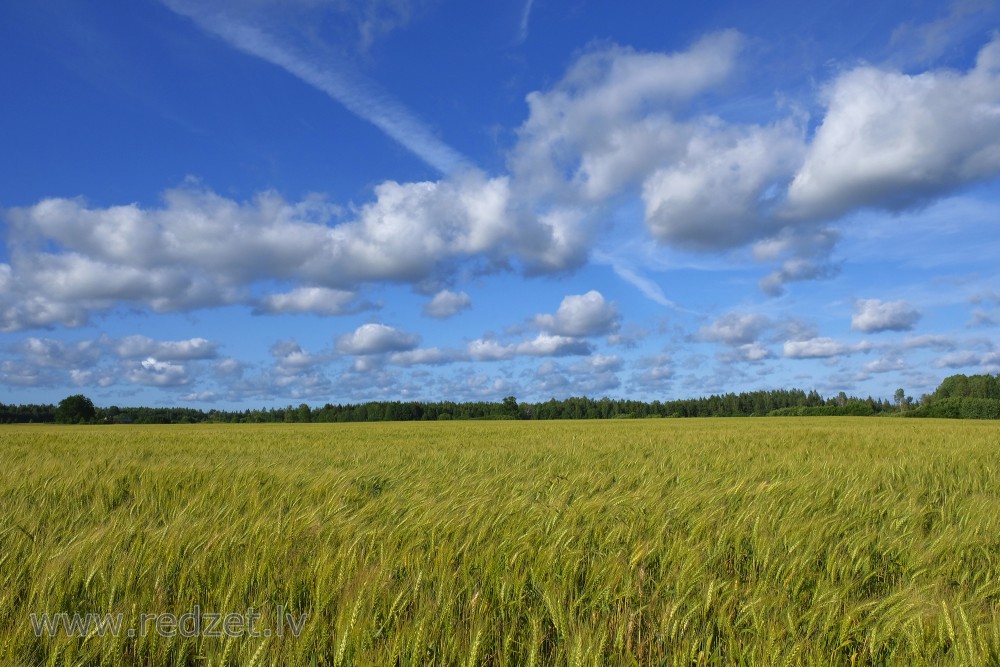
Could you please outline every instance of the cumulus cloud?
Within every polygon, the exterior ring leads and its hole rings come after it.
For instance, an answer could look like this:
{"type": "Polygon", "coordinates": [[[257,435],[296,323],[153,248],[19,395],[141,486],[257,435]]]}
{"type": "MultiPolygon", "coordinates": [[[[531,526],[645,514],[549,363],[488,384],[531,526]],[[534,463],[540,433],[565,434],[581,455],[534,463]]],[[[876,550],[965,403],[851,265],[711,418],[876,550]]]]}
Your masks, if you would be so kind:
{"type": "Polygon", "coordinates": [[[997,317],[992,313],[983,309],[974,309],[970,318],[966,325],[968,328],[987,327],[992,327],[997,325],[997,317]]]}
{"type": "Polygon", "coordinates": [[[187,367],[183,364],[167,361],[163,361],[150,357],[141,361],[129,364],[126,369],[125,376],[128,381],[133,383],[157,387],[178,387],[192,383],[192,378],[187,367]]]}
{"type": "Polygon", "coordinates": [[[829,358],[841,356],[871,349],[871,345],[865,342],[852,345],[847,344],[828,337],[818,337],[799,341],[786,341],[783,347],[784,357],[792,359],[829,358]]]}
{"type": "Polygon", "coordinates": [[[934,366],[938,368],[950,368],[952,369],[977,366],[983,362],[983,354],[971,351],[963,351],[945,355],[939,358],[934,361],[934,366]]]}
{"type": "Polygon", "coordinates": [[[420,337],[380,323],[367,323],[359,327],[352,333],[343,335],[337,339],[336,347],[339,352],[352,355],[370,355],[413,350],[419,342],[420,337]]]}
{"type": "Polygon", "coordinates": [[[626,184],[641,180],[650,169],[684,150],[684,127],[677,127],[669,115],[653,115],[649,109],[669,109],[719,84],[731,74],[743,39],[734,31],[707,36],[687,51],[672,54],[644,53],[614,45],[589,52],[577,60],[560,82],[550,90],[533,92],[526,97],[530,114],[518,132],[519,141],[509,157],[510,171],[533,199],[566,196],[599,200],[619,191],[626,184]]]}
{"type": "Polygon", "coordinates": [[[178,397],[181,400],[187,402],[201,402],[208,403],[219,400],[221,396],[218,392],[207,390],[183,394],[178,397]]]}
{"type": "Polygon", "coordinates": [[[590,353],[592,349],[590,344],[570,337],[541,333],[533,339],[519,343],[514,346],[515,354],[521,356],[558,356],[585,355],[590,353]]]}
{"type": "Polygon", "coordinates": [[[852,329],[868,333],[872,333],[888,331],[905,331],[912,330],[920,318],[920,314],[907,302],[902,300],[887,302],[876,299],[859,299],[856,303],[856,310],[851,319],[852,329]]]}
{"type": "Polygon", "coordinates": [[[594,354],[571,364],[565,365],[549,360],[542,363],[529,374],[532,393],[541,396],[564,397],[574,395],[599,395],[622,385],[617,373],[623,367],[623,360],[616,355],[606,355],[594,354]]]}
{"type": "Polygon", "coordinates": [[[775,356],[770,349],[758,341],[757,341],[734,346],[719,356],[720,360],[726,362],[738,361],[752,363],[759,363],[775,356]]]}
{"type": "Polygon", "coordinates": [[[611,372],[620,370],[623,365],[623,359],[617,355],[609,355],[595,354],[585,358],[580,362],[571,366],[570,369],[575,372],[611,372]]]}
{"type": "Polygon", "coordinates": [[[142,335],[133,335],[122,338],[115,343],[114,350],[119,357],[127,359],[145,357],[153,357],[161,361],[178,361],[216,358],[218,344],[203,338],[197,338],[175,341],[158,341],[142,335]]]}
{"type": "Polygon", "coordinates": [[[771,325],[770,320],[762,315],[751,313],[741,313],[731,312],[722,315],[710,324],[700,328],[699,336],[702,340],[719,342],[731,345],[737,345],[748,344],[756,341],[763,331],[771,325]]]}
{"type": "Polygon", "coordinates": [[[295,339],[278,340],[272,345],[270,352],[276,363],[276,370],[283,375],[294,375],[310,369],[325,361],[323,357],[311,354],[302,349],[295,339]]]}
{"type": "Polygon", "coordinates": [[[552,357],[590,354],[592,348],[589,343],[572,337],[551,334],[542,332],[535,339],[514,343],[504,344],[492,339],[478,339],[470,342],[467,347],[468,357],[478,361],[494,361],[511,359],[518,356],[552,357]]]}
{"type": "Polygon", "coordinates": [[[954,337],[940,334],[924,334],[924,335],[908,337],[902,341],[901,346],[905,349],[909,349],[930,348],[942,350],[951,350],[955,348],[957,343],[954,337]]]}
{"type": "Polygon", "coordinates": [[[299,287],[288,292],[268,295],[262,298],[254,310],[255,314],[309,313],[326,316],[346,315],[373,308],[374,304],[366,302],[359,303],[355,301],[357,293],[352,291],[318,287],[299,287]]]}
{"type": "Polygon", "coordinates": [[[454,292],[447,290],[441,290],[424,306],[423,311],[424,315],[438,319],[446,319],[462,311],[471,307],[472,303],[471,299],[467,293],[463,292],[454,292]]]}
{"type": "Polygon", "coordinates": [[[899,211],[925,202],[961,186],[995,176],[1000,170],[1000,114],[995,113],[1000,99],[1000,38],[996,37],[980,51],[974,67],[965,73],[948,70],[932,70],[913,75],[863,65],[839,75],[825,90],[826,112],[805,158],[788,189],[788,213],[799,217],[833,219],[862,206],[899,211]]]}
{"type": "Polygon", "coordinates": [[[449,350],[433,347],[431,348],[421,348],[399,352],[395,352],[389,355],[389,361],[393,364],[406,367],[418,365],[443,365],[464,359],[465,355],[461,352],[456,350],[449,350]]]}
{"type": "MultiPolygon", "coordinates": [[[[585,262],[604,212],[624,196],[641,198],[648,233],[664,245],[714,252],[753,244],[756,259],[779,264],[759,285],[768,294],[779,294],[788,283],[832,276],[838,267],[829,259],[839,236],[831,226],[844,215],[865,207],[900,211],[1000,174],[1000,36],[987,43],[967,71],[932,69],[913,75],[865,64],[842,71],[824,86],[818,129],[809,137],[806,119],[792,110],[768,123],[738,124],[693,102],[729,80],[738,69],[745,40],[733,31],[711,34],[676,53],[648,53],[608,44],[583,54],[553,86],[527,95],[528,113],[506,158],[507,173],[491,176],[455,163],[432,142],[414,150],[451,174],[437,181],[378,184],[370,201],[346,209],[315,195],[293,203],[270,191],[247,201],[235,201],[192,183],[165,192],[161,206],[122,205],[96,208],[79,199],[54,198],[6,211],[8,260],[0,264],[0,330],[84,325],[91,313],[123,305],[168,312],[235,304],[248,304],[259,312],[339,314],[363,307],[347,296],[373,283],[441,284],[466,264],[482,271],[513,267],[529,275],[570,270],[585,262]],[[289,292],[253,297],[273,283],[289,285],[289,292]]],[[[169,2],[244,50],[275,63],[348,104],[349,96],[328,70],[271,37],[183,0],[169,2]]],[[[660,289],[620,261],[614,271],[658,302],[670,305],[660,289]]],[[[429,314],[462,305],[459,297],[428,305],[429,314]]],[[[590,335],[574,333],[552,320],[544,330],[554,335],[590,335]]],[[[377,104],[361,114],[378,117],[377,104]]]]}
{"type": "Polygon", "coordinates": [[[39,366],[66,369],[84,369],[95,365],[103,353],[101,341],[86,340],[72,343],[46,338],[28,337],[14,348],[31,362],[39,366]]]}
{"type": "Polygon", "coordinates": [[[863,370],[867,373],[882,373],[906,370],[908,365],[898,356],[885,356],[868,363],[863,366],[863,370]]]}
{"type": "Polygon", "coordinates": [[[731,248],[779,231],[784,223],[773,215],[782,186],[799,162],[804,149],[801,129],[796,122],[786,121],[765,127],[730,127],[718,121],[706,122],[698,134],[692,138],[682,159],[651,174],[643,183],[643,199],[649,228],[658,239],[678,246],[700,250],[731,248]]]}
{"type": "Polygon", "coordinates": [[[544,331],[557,336],[582,337],[601,335],[617,331],[620,325],[620,317],[615,304],[606,301],[601,293],[594,289],[582,295],[569,295],[564,298],[555,314],[542,314],[535,317],[535,324],[544,331]]]}
{"type": "Polygon", "coordinates": [[[835,229],[806,227],[792,229],[787,227],[773,237],[759,241],[753,247],[753,254],[759,261],[769,261],[780,260],[780,266],[759,281],[759,287],[765,293],[772,296],[780,296],[788,283],[835,277],[840,268],[830,260],[830,256],[841,235],[835,229]]]}
{"type": "Polygon", "coordinates": [[[507,177],[489,179],[475,172],[444,181],[401,184],[389,181],[376,186],[374,200],[360,207],[352,220],[340,221],[339,209],[317,196],[292,204],[273,192],[261,193],[251,202],[237,202],[190,183],[165,193],[162,207],[146,209],[135,204],[94,209],[79,199],[47,199],[31,207],[8,210],[11,264],[0,264],[0,328],[6,331],[54,324],[78,326],[87,322],[88,313],[124,303],[164,312],[239,303],[255,304],[258,312],[317,312],[331,315],[355,310],[346,292],[368,282],[421,282],[451,272],[463,261],[482,260],[494,267],[516,257],[528,272],[561,270],[583,261],[587,239],[576,232],[574,216],[554,213],[539,215],[513,200],[507,177]],[[306,286],[254,301],[248,288],[262,281],[299,282],[306,286]]]}
{"type": "Polygon", "coordinates": [[[662,354],[639,359],[635,366],[641,370],[633,375],[632,381],[638,388],[653,390],[664,390],[670,387],[674,374],[672,361],[669,355],[662,354]]]}
{"type": "Polygon", "coordinates": [[[528,95],[529,113],[509,162],[518,189],[567,204],[599,203],[630,188],[641,188],[647,226],[657,240],[677,247],[713,251],[763,241],[760,261],[781,261],[780,266],[760,282],[767,294],[780,294],[787,283],[831,277],[838,269],[828,258],[839,236],[835,229],[816,227],[864,207],[901,211],[1000,173],[1000,116],[993,112],[1000,100],[1000,37],[983,47],[974,67],[965,72],[936,69],[913,75],[866,65],[845,70],[824,87],[822,120],[814,136],[807,136],[805,119],[794,112],[769,124],[741,125],[707,114],[688,116],[680,102],[718,85],[734,71],[743,40],[733,32],[709,36],[682,53],[645,54],[614,46],[583,55],[553,89],[528,95]]]}

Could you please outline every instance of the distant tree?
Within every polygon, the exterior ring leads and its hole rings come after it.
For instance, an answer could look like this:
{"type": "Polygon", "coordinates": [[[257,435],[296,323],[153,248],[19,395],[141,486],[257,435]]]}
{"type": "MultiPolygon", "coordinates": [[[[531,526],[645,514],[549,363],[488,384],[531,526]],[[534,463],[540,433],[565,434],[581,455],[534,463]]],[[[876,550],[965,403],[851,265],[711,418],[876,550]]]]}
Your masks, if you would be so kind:
{"type": "Polygon", "coordinates": [[[904,388],[898,388],[894,395],[894,401],[901,409],[905,403],[906,394],[904,388]]]}
{"type": "Polygon", "coordinates": [[[96,410],[94,405],[90,399],[83,395],[77,395],[70,396],[62,400],[59,404],[56,411],[56,421],[60,423],[72,423],[89,422],[94,420],[96,416],[96,410]]]}
{"type": "Polygon", "coordinates": [[[519,407],[516,398],[513,396],[508,396],[503,399],[502,406],[502,411],[503,415],[512,418],[517,418],[519,415],[519,407]]]}

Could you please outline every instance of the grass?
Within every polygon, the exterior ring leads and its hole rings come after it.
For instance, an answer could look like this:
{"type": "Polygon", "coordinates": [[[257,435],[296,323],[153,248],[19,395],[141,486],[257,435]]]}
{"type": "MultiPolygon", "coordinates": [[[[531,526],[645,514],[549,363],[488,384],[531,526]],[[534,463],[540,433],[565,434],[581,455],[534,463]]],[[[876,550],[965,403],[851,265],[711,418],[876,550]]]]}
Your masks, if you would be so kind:
{"type": "Polygon", "coordinates": [[[0,437],[0,664],[16,665],[1000,665],[1000,434],[995,424],[929,420],[778,418],[586,422],[478,422],[219,426],[2,427],[0,437]],[[29,613],[122,613],[124,627],[138,627],[141,613],[186,613],[196,605],[205,612],[261,612],[260,628],[276,628],[278,608],[308,615],[299,637],[214,637],[34,636],[29,613]]]}

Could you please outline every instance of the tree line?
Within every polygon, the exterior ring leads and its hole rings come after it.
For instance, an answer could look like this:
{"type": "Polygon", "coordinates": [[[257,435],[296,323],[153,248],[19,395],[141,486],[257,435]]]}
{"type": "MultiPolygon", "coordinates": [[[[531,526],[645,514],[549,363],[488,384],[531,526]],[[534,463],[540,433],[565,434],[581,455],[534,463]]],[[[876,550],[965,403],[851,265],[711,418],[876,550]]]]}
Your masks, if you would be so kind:
{"type": "Polygon", "coordinates": [[[385,401],[325,405],[315,408],[303,403],[296,407],[226,410],[171,407],[95,407],[88,397],[77,395],[68,397],[57,405],[0,405],[0,423],[54,422],[61,423],[124,423],[147,424],[236,423],[308,423],[501,419],[543,420],[566,419],[664,418],[763,416],[868,416],[893,414],[910,417],[936,417],[1000,419],[1000,375],[955,375],[945,379],[933,394],[923,396],[918,403],[899,389],[893,400],[851,397],[842,392],[836,397],[824,398],[816,390],[785,389],[722,394],[689,399],[646,402],[622,399],[577,397],[533,403],[520,403],[511,395],[498,402],[480,401],[469,402],[385,401]]]}

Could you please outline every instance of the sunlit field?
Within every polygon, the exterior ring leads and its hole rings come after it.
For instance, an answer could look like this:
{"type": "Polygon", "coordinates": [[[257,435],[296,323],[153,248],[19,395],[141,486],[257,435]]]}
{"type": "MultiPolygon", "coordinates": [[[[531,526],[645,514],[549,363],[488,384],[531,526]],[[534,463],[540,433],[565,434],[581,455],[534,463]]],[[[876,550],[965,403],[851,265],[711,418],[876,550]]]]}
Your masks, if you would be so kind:
{"type": "Polygon", "coordinates": [[[1000,428],[995,423],[864,418],[751,419],[179,426],[0,427],[0,665],[1000,665],[1000,428]],[[229,633],[154,631],[149,616],[193,611],[260,615],[255,632],[229,633]],[[122,614],[120,631],[70,637],[64,628],[37,634],[30,615],[122,614]],[[285,617],[302,625],[293,634],[285,617]]]}

